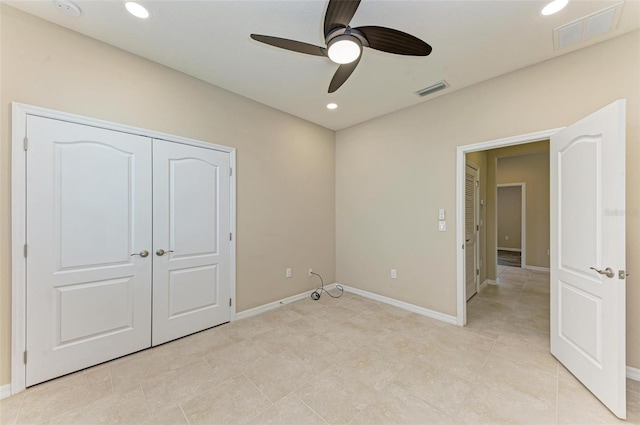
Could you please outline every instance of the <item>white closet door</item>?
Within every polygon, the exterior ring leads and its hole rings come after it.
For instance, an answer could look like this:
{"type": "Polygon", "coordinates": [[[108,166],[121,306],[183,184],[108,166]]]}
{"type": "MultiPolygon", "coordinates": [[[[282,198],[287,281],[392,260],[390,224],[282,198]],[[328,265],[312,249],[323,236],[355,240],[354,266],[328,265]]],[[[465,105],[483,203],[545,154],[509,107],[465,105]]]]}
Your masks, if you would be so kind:
{"type": "Polygon", "coordinates": [[[29,149],[27,153],[27,351],[26,384],[31,385],[148,347],[151,342],[151,256],[131,255],[151,248],[151,142],[149,138],[51,119],[29,116],[27,122],[29,149]]]}
{"type": "Polygon", "coordinates": [[[230,154],[213,150],[158,140],[153,140],[153,217],[154,223],[153,272],[154,278],[153,301],[153,329],[152,344],[156,345],[230,321],[230,154]]]}

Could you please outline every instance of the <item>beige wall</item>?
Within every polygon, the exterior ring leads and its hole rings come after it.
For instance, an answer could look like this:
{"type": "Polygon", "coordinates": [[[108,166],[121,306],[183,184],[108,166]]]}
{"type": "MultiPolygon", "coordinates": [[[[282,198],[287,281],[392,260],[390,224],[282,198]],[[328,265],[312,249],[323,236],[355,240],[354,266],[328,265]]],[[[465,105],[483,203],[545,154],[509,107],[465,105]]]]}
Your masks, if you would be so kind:
{"type": "MultiPolygon", "coordinates": [[[[550,244],[550,178],[548,142],[540,142],[545,145],[546,151],[541,153],[526,155],[503,157],[498,157],[497,168],[497,184],[504,184],[518,182],[526,182],[526,250],[525,265],[530,266],[548,268],[550,264],[550,258],[547,254],[550,244]]],[[[498,244],[502,245],[503,241],[498,244]]]]}
{"type": "Polygon", "coordinates": [[[503,248],[521,250],[522,198],[522,186],[506,186],[497,188],[497,215],[498,249],[503,248]]]}
{"type": "Polygon", "coordinates": [[[527,234],[542,233],[532,239],[531,244],[527,239],[527,251],[534,253],[532,258],[540,258],[547,257],[544,261],[531,265],[545,264],[549,267],[549,260],[545,252],[549,247],[549,182],[549,140],[484,151],[487,157],[487,187],[491,188],[487,193],[487,244],[486,248],[487,264],[487,279],[496,280],[497,272],[496,267],[497,263],[496,214],[496,193],[495,188],[498,183],[528,182],[528,186],[533,184],[532,191],[527,186],[527,214],[537,218],[533,221],[527,220],[527,234]],[[498,160],[502,161],[507,158],[513,158],[506,168],[502,167],[501,174],[497,168],[498,160]],[[526,172],[520,173],[518,169],[519,166],[526,168],[526,172]],[[528,162],[527,158],[536,158],[538,161],[528,162]],[[546,220],[546,224],[539,220],[546,220]],[[544,182],[539,182],[540,178],[544,182]]]}
{"type": "Polygon", "coordinates": [[[16,101],[230,146],[237,148],[237,310],[241,311],[311,289],[318,283],[307,277],[307,269],[311,268],[323,275],[325,282],[335,282],[335,142],[334,132],[275,110],[188,76],[18,11],[0,4],[0,76],[1,131],[0,143],[0,385],[10,382],[11,267],[10,242],[10,102],[16,101]],[[293,267],[293,278],[285,279],[285,267],[293,267]]]}
{"type": "MultiPolygon", "coordinates": [[[[640,156],[640,31],[635,32],[467,88],[338,132],[336,136],[336,274],[339,282],[451,315],[456,315],[456,244],[455,239],[456,147],[463,145],[565,126],[620,98],[627,98],[627,209],[640,212],[640,168],[634,166],[640,156]],[[438,208],[447,208],[447,232],[438,232],[438,208]],[[398,279],[388,279],[391,266],[398,269],[398,279]]],[[[640,368],[640,310],[634,307],[640,304],[640,273],[632,273],[640,268],[640,214],[627,217],[627,268],[632,271],[627,284],[627,352],[629,365],[640,368]]]]}

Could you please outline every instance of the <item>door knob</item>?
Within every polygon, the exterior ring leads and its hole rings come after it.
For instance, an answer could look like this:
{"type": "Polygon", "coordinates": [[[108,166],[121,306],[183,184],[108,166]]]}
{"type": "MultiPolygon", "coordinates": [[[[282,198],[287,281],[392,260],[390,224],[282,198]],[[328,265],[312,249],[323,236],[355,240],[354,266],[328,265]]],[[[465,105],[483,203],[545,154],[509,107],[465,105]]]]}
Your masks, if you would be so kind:
{"type": "Polygon", "coordinates": [[[608,267],[607,268],[603,270],[599,270],[593,267],[590,267],[590,269],[595,271],[600,274],[606,275],[608,278],[612,278],[614,277],[614,273],[612,269],[608,267]]]}
{"type": "Polygon", "coordinates": [[[142,250],[140,253],[136,253],[129,255],[131,256],[135,256],[137,255],[144,258],[145,256],[146,258],[149,254],[150,253],[146,250],[142,250]]]}
{"type": "Polygon", "coordinates": [[[175,251],[171,250],[166,251],[162,249],[158,249],[156,252],[157,257],[158,256],[162,256],[166,253],[170,253],[175,251]]]}

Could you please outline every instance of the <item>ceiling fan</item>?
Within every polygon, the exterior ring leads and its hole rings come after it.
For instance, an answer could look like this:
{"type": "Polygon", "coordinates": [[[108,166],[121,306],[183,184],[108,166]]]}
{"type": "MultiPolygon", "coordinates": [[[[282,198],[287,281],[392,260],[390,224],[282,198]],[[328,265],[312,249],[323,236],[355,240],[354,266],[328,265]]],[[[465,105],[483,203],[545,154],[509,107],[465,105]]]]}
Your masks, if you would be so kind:
{"type": "Polygon", "coordinates": [[[431,53],[432,47],[423,41],[409,34],[390,28],[375,26],[366,26],[351,28],[349,24],[360,4],[360,0],[329,0],[324,21],[324,31],[326,48],[298,41],[265,35],[251,34],[251,38],[260,42],[288,50],[318,56],[326,56],[339,66],[330,83],[328,92],[333,93],[346,81],[356,68],[362,55],[363,47],[368,47],[380,51],[402,55],[421,56],[426,56],[431,53]]]}

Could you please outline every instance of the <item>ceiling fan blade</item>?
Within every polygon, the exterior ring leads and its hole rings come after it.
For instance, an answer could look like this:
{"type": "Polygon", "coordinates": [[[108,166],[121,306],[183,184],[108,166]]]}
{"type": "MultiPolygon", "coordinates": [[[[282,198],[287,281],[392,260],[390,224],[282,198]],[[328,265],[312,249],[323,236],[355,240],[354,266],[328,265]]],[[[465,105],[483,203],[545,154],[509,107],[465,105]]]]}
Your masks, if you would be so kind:
{"type": "Polygon", "coordinates": [[[326,48],[298,41],[276,37],[263,35],[251,34],[250,37],[255,40],[263,43],[284,49],[296,52],[319,56],[326,56],[326,48]]]}
{"type": "Polygon", "coordinates": [[[338,69],[334,75],[329,86],[328,93],[332,93],[334,92],[343,85],[353,72],[357,66],[360,60],[361,56],[353,62],[346,64],[340,65],[338,69]]]}
{"type": "Polygon", "coordinates": [[[346,27],[348,26],[356,11],[360,3],[360,0],[329,0],[329,2],[325,16],[324,25],[324,32],[325,38],[334,28],[346,27]]]}
{"type": "Polygon", "coordinates": [[[369,43],[369,47],[378,50],[394,54],[418,56],[426,56],[430,54],[432,50],[431,46],[425,42],[409,34],[393,29],[375,26],[366,26],[355,28],[365,35],[369,43]]]}

